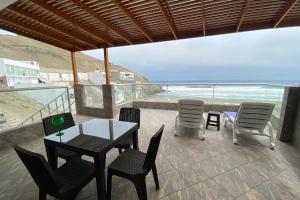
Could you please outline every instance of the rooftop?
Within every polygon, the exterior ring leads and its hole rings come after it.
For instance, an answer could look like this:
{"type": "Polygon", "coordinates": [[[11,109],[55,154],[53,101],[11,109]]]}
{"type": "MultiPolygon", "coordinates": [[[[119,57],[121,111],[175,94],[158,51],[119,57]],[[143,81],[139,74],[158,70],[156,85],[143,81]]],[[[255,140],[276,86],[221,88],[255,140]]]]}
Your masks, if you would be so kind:
{"type": "MultiPolygon", "coordinates": [[[[239,145],[233,145],[232,140],[232,135],[230,127],[216,131],[212,128],[206,131],[206,140],[202,141],[190,130],[186,130],[184,135],[175,137],[173,134],[176,111],[147,109],[141,109],[141,124],[139,140],[140,149],[146,152],[150,138],[163,122],[166,126],[156,162],[161,186],[160,191],[156,190],[152,176],[147,176],[148,199],[170,200],[189,199],[208,199],[212,200],[227,199],[249,200],[256,199],[300,199],[300,155],[293,146],[276,140],[276,149],[273,151],[268,148],[267,138],[239,135],[239,145]]],[[[30,200],[37,199],[38,190],[35,184],[12,148],[4,149],[2,144],[0,154],[1,166],[0,199],[30,200]]],[[[19,138],[23,146],[33,151],[45,153],[43,138],[40,130],[35,129],[26,133],[23,128],[23,133],[9,134],[10,140],[19,138]]],[[[114,177],[112,199],[138,199],[133,185],[125,179],[114,177]]],[[[95,199],[96,194],[95,179],[79,193],[78,199],[95,199]]],[[[117,157],[118,153],[116,148],[107,154],[107,164],[117,157]]],[[[90,118],[85,116],[75,115],[75,119],[78,123],[90,118]]]]}

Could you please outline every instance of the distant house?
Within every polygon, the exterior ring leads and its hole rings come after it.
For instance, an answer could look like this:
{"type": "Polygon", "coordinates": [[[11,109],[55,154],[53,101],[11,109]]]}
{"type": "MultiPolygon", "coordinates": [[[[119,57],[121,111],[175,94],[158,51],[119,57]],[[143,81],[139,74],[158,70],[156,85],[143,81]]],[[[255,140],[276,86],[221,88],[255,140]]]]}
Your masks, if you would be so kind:
{"type": "Polygon", "coordinates": [[[38,62],[34,61],[20,61],[12,60],[4,58],[0,58],[0,79],[3,85],[4,85],[8,87],[13,87],[17,85],[27,84],[38,83],[38,79],[40,71],[39,64],[38,62]]]}
{"type": "Polygon", "coordinates": [[[120,80],[130,80],[130,81],[134,80],[134,73],[130,72],[120,72],[119,74],[120,80]]]}

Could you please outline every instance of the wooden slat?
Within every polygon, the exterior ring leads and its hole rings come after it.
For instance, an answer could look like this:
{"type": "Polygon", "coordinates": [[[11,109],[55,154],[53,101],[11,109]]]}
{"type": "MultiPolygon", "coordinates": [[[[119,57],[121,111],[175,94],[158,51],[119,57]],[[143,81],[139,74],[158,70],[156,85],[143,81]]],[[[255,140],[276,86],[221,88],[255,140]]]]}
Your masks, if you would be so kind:
{"type": "Polygon", "coordinates": [[[119,0],[113,0],[113,1],[118,8],[122,11],[124,15],[128,17],[138,28],[145,36],[145,37],[149,39],[149,41],[154,42],[154,41],[151,35],[150,34],[143,26],[139,21],[139,20],[134,17],[127,9],[127,8],[123,6],[122,2],[119,0]]]}
{"type": "Polygon", "coordinates": [[[299,0],[289,0],[288,5],[283,9],[281,13],[280,12],[278,16],[275,20],[275,23],[274,28],[275,28],[279,25],[289,12],[296,4],[299,0]]]}
{"type": "Polygon", "coordinates": [[[79,28],[95,36],[103,41],[110,46],[114,46],[113,42],[108,37],[96,32],[87,26],[73,19],[67,15],[65,13],[61,12],[53,7],[44,2],[37,0],[29,0],[33,3],[54,14],[67,21],[71,23],[78,28],[79,28]]]}
{"type": "Polygon", "coordinates": [[[99,15],[83,3],[79,0],[72,0],[72,2],[87,13],[89,14],[98,20],[104,25],[108,28],[115,32],[118,35],[125,41],[129,44],[133,44],[131,40],[125,35],[126,34],[121,32],[123,31],[118,30],[115,26],[99,15]]]}

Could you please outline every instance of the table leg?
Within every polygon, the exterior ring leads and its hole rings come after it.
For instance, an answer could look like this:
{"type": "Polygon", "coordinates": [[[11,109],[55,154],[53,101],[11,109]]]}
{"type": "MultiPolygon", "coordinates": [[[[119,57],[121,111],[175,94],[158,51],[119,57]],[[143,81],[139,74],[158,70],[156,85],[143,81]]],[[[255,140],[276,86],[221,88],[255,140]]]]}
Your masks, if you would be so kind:
{"type": "Polygon", "coordinates": [[[220,131],[220,115],[217,115],[217,123],[218,127],[217,125],[218,131],[220,131]]]}
{"type": "Polygon", "coordinates": [[[105,200],[106,198],[106,183],[105,178],[106,156],[105,154],[103,155],[99,155],[95,157],[94,158],[95,169],[96,177],[96,183],[98,198],[98,200],[105,200]]]}
{"type": "Polygon", "coordinates": [[[138,130],[134,131],[132,135],[133,143],[133,149],[139,149],[138,140],[138,130]]]}
{"type": "Polygon", "coordinates": [[[56,154],[56,150],[55,146],[49,145],[48,146],[45,142],[45,146],[47,155],[48,162],[51,167],[53,170],[57,169],[57,167],[58,159],[56,154]]]}

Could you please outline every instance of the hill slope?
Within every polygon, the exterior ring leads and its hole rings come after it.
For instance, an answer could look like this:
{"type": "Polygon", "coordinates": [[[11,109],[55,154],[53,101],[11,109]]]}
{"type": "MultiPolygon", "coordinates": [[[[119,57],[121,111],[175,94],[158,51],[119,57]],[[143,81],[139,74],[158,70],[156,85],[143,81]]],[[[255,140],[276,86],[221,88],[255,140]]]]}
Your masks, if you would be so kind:
{"type": "MultiPolygon", "coordinates": [[[[0,58],[6,58],[14,60],[34,60],[40,62],[40,68],[42,72],[71,72],[72,70],[71,59],[70,52],[50,45],[21,36],[15,35],[17,36],[0,35],[0,58]]],[[[76,55],[77,63],[79,72],[86,72],[93,71],[97,69],[104,69],[103,61],[98,60],[82,53],[78,52],[76,55]]],[[[137,73],[133,72],[135,75],[135,79],[144,83],[149,81],[145,77],[137,73]]],[[[111,65],[111,70],[124,71],[131,71],[121,66],[115,65],[111,65]]]]}

